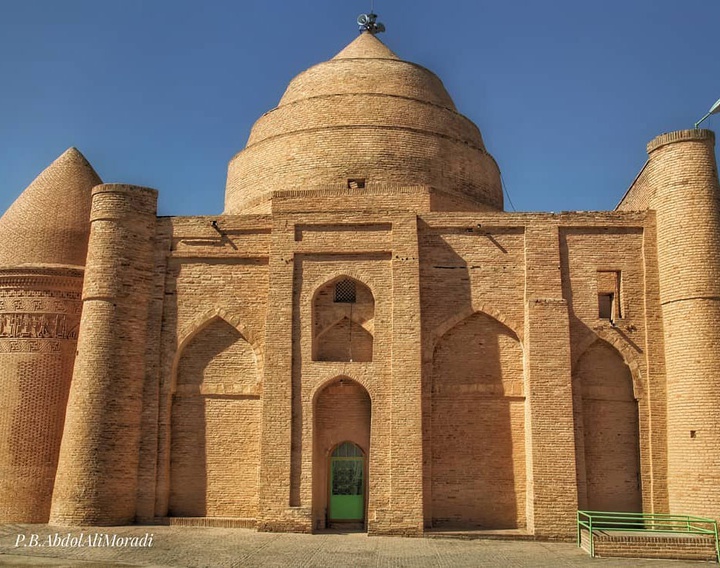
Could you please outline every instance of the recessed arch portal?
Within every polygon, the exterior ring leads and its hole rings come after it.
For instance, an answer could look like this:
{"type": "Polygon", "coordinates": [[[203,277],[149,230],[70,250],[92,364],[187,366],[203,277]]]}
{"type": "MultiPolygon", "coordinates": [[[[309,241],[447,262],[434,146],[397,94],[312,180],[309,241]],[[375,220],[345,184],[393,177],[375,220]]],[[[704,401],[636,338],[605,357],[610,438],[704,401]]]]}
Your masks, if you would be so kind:
{"type": "Polygon", "coordinates": [[[516,334],[500,321],[483,312],[475,312],[457,323],[438,339],[433,355],[432,384],[431,445],[431,526],[497,529],[525,527],[526,493],[525,442],[525,409],[522,347],[516,334]]]}
{"type": "Polygon", "coordinates": [[[257,512],[257,500],[261,407],[257,389],[258,373],[255,351],[235,327],[220,317],[214,317],[188,339],[177,358],[175,392],[172,397],[170,448],[170,481],[169,516],[227,517],[254,518],[257,512]]]}
{"type": "Polygon", "coordinates": [[[370,433],[372,405],[368,392],[361,384],[344,376],[333,379],[315,394],[313,409],[314,422],[313,451],[313,515],[316,528],[326,528],[332,523],[361,523],[365,526],[368,500],[368,460],[370,453],[370,433]]]}
{"type": "Polygon", "coordinates": [[[318,289],[313,298],[313,361],[370,362],[373,358],[374,312],[375,302],[371,291],[364,283],[347,276],[341,276],[325,284],[318,289]]]}
{"type": "Polygon", "coordinates": [[[606,341],[598,338],[580,357],[573,371],[573,392],[576,436],[579,506],[590,510],[642,512],[642,497],[640,471],[640,456],[638,403],[635,397],[631,372],[620,353],[606,341]]]}

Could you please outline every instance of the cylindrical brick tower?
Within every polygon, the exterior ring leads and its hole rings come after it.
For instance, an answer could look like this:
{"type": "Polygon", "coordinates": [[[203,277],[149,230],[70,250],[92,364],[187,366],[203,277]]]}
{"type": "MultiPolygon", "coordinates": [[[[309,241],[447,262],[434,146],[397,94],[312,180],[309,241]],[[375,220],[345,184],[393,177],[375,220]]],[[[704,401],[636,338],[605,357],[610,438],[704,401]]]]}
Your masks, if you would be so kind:
{"type": "Polygon", "coordinates": [[[0,270],[0,382],[3,392],[0,402],[0,522],[44,523],[48,521],[52,493],[75,352],[81,305],[82,268],[9,268],[0,270]]]}
{"type": "Polygon", "coordinates": [[[78,347],[49,521],[56,524],[97,525],[125,524],[133,521],[135,516],[147,318],[153,267],[153,240],[155,227],[157,192],[152,189],[123,185],[106,184],[94,188],[92,195],[91,226],[83,294],[83,306],[78,347]]]}
{"type": "Polygon", "coordinates": [[[92,187],[102,182],[88,162],[74,147],[64,153],[37,177],[0,219],[0,393],[0,522],[44,523],[48,520],[76,348],[80,318],[83,275],[89,231],[89,216],[92,187]]]}
{"type": "Polygon", "coordinates": [[[720,519],[720,192],[714,149],[714,133],[697,129],[667,133],[656,138],[649,144],[648,183],[653,190],[648,205],[656,211],[659,278],[665,342],[668,406],[668,483],[670,512],[699,515],[720,519]]]}

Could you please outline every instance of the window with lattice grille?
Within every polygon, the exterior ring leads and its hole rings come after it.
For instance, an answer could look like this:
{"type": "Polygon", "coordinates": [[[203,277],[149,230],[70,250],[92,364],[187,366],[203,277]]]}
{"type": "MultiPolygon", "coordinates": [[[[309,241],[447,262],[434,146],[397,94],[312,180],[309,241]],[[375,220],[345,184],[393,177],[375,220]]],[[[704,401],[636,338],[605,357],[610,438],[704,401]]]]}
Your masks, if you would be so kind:
{"type": "Polygon", "coordinates": [[[355,281],[349,279],[345,279],[338,282],[335,286],[335,297],[334,301],[337,303],[356,303],[356,285],[355,281]]]}

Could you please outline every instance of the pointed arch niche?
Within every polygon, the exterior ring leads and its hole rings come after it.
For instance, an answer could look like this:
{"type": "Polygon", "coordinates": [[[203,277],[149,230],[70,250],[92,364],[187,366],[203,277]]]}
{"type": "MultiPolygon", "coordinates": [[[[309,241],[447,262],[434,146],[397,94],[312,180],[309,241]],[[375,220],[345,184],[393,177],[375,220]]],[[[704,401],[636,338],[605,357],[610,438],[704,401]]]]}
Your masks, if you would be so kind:
{"type": "Polygon", "coordinates": [[[434,348],[432,373],[431,454],[431,521],[433,527],[500,529],[525,527],[526,518],[525,396],[524,389],[523,351],[517,335],[503,323],[483,312],[475,312],[444,333],[434,348]]]}
{"type": "Polygon", "coordinates": [[[198,330],[182,349],[177,362],[176,386],[172,401],[171,424],[169,516],[183,516],[254,518],[257,512],[257,501],[261,412],[256,355],[253,348],[237,329],[220,317],[214,317],[198,330]]]}
{"type": "Polygon", "coordinates": [[[313,340],[312,357],[314,361],[370,362],[373,358],[374,324],[375,301],[371,291],[365,284],[347,276],[342,276],[320,287],[313,298],[313,340]]]}
{"type": "Polygon", "coordinates": [[[573,387],[579,503],[580,508],[590,510],[640,512],[642,508],[638,401],[635,396],[631,371],[620,353],[606,341],[598,339],[580,356],[573,373],[573,387]]]}
{"type": "Polygon", "coordinates": [[[363,497],[363,509],[362,520],[355,517],[349,520],[362,522],[366,528],[366,514],[369,488],[368,477],[369,472],[368,461],[371,450],[370,443],[372,404],[370,395],[363,385],[345,376],[341,376],[331,380],[314,395],[313,408],[314,422],[313,433],[313,508],[314,526],[322,529],[328,527],[331,518],[337,520],[340,515],[332,511],[332,479],[331,466],[334,451],[344,443],[350,443],[360,449],[364,457],[363,485],[361,489],[363,497]]]}

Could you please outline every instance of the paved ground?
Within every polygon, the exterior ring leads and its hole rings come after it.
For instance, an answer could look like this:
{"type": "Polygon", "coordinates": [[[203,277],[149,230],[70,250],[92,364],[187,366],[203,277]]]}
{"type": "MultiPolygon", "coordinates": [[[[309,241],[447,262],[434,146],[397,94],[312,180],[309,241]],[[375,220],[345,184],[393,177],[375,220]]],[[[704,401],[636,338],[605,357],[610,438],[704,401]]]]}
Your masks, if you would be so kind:
{"type": "Polygon", "coordinates": [[[573,544],[526,541],[419,538],[371,537],[361,533],[312,535],[261,533],[246,529],[150,526],[72,529],[42,525],[0,525],[0,566],[48,566],[65,568],[176,567],[264,567],[301,568],[320,567],[437,568],[516,567],[645,567],[718,566],[710,563],[649,560],[591,559],[573,544]],[[141,546],[146,535],[145,544],[152,537],[151,546],[141,546]],[[114,537],[116,546],[107,546],[114,537]]]}

